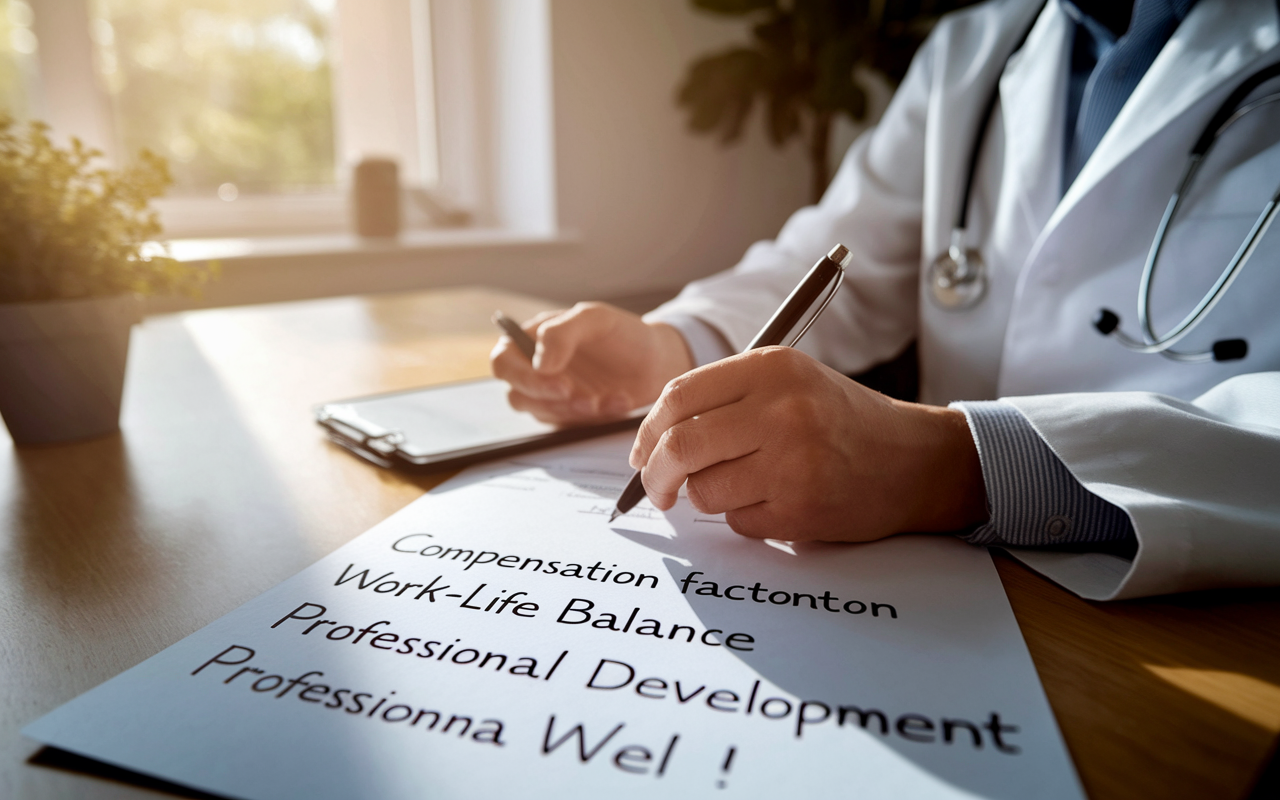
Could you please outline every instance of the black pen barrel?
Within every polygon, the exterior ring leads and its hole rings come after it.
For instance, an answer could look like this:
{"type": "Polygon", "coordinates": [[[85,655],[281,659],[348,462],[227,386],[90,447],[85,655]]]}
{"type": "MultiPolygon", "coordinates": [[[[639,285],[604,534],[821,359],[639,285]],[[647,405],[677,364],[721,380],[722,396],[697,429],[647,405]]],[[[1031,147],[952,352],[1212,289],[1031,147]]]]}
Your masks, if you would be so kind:
{"type": "Polygon", "coordinates": [[[638,504],[646,495],[645,489],[643,485],[641,472],[637,470],[632,476],[617,501],[614,514],[611,520],[628,512],[638,504]]]}
{"type": "Polygon", "coordinates": [[[840,274],[842,267],[833,257],[844,247],[838,246],[815,264],[748,346],[747,350],[782,344],[786,337],[802,319],[830,284],[840,274]]]}
{"type": "Polygon", "coordinates": [[[491,317],[492,321],[507,335],[524,355],[532,361],[536,350],[536,342],[522,329],[520,325],[498,309],[491,317]]]}

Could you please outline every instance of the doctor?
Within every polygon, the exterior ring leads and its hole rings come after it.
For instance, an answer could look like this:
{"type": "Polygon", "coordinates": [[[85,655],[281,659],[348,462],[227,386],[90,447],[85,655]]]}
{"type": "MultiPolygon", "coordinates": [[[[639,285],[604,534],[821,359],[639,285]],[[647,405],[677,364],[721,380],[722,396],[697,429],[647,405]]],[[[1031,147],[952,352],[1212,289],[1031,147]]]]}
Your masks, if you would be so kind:
{"type": "MultiPolygon", "coordinates": [[[[491,356],[494,373],[511,384],[511,403],[548,421],[569,422],[609,417],[656,400],[630,454],[655,505],[668,508],[686,480],[690,499],[703,512],[720,513],[742,535],[785,539],[867,541],[902,532],[956,532],[977,544],[1001,544],[1048,577],[1090,599],[1116,599],[1212,587],[1280,584],[1280,226],[1261,239],[1229,291],[1167,355],[1133,351],[1092,324],[1102,307],[1116,310],[1119,334],[1142,342],[1135,300],[1153,239],[1197,140],[1235,88],[1280,58],[1280,8],[1275,0],[1139,0],[1133,4],[1058,0],[994,0],[943,18],[919,53],[879,125],[854,142],[820,204],[796,212],[773,241],[756,243],[734,269],[691,284],[680,295],[642,319],[604,304],[582,304],[526,323],[539,344],[532,366],[503,337],[491,356]],[[854,253],[843,288],[797,350],[771,347],[736,356],[810,265],[838,241],[854,253]],[[919,344],[922,404],[893,401],[845,378],[897,354],[914,338],[919,344]],[[1173,353],[1199,354],[1226,340],[1225,360],[1177,361],[1173,353]]],[[[1264,103],[1240,117],[1211,147],[1167,230],[1154,274],[1148,317],[1156,338],[1168,332],[1207,294],[1280,184],[1280,103],[1264,103]]],[[[1263,81],[1242,104],[1280,92],[1277,79],[1263,81]]]]}

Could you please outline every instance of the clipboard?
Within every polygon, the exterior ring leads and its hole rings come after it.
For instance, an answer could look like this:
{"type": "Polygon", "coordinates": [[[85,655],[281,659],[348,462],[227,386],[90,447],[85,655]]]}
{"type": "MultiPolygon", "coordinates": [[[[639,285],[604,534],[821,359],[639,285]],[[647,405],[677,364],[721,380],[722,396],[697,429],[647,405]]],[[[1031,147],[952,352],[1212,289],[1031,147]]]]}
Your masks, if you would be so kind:
{"type": "Polygon", "coordinates": [[[447,471],[495,458],[637,428],[648,408],[638,409],[626,418],[599,424],[560,428],[543,422],[509,407],[506,383],[492,378],[458,382],[325,403],[315,409],[317,423],[324,428],[331,441],[376,466],[418,472],[447,471]]]}

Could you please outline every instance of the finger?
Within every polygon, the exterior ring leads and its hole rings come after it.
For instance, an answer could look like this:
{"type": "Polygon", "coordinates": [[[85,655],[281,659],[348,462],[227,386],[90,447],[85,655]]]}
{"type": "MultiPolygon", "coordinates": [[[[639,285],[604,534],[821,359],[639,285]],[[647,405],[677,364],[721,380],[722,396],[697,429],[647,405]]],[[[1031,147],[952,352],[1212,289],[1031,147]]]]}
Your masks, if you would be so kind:
{"type": "Polygon", "coordinates": [[[677,423],[716,408],[737,402],[747,395],[750,384],[748,379],[753,361],[736,356],[695,369],[668,383],[640,427],[630,457],[632,468],[640,468],[646,464],[662,435],[677,423]]]}
{"type": "Polygon", "coordinates": [[[530,414],[540,421],[557,425],[572,424],[582,420],[565,401],[547,400],[531,397],[513,389],[508,392],[508,400],[513,409],[530,414]]]}
{"type": "MultiPolygon", "coordinates": [[[[510,383],[518,381],[528,389],[534,391],[535,382],[539,379],[531,364],[531,360],[509,335],[502,334],[490,354],[491,370],[495,376],[510,383]]],[[[521,324],[521,328],[532,338],[536,338],[537,328],[546,321],[566,312],[562,309],[543,311],[521,324]]],[[[543,391],[558,388],[556,383],[543,384],[543,391]]]]}
{"type": "Polygon", "coordinates": [[[505,334],[501,334],[495,342],[489,356],[491,365],[501,362],[511,362],[506,364],[507,368],[519,366],[522,361],[524,366],[531,371],[531,365],[528,358],[525,358],[512,338],[505,334]]]}
{"type": "Polygon", "coordinates": [[[763,453],[758,450],[742,457],[717,463],[688,476],[688,497],[698,511],[708,514],[724,513],[774,499],[778,484],[777,477],[770,471],[773,466],[763,453]]]}
{"type": "Polygon", "coordinates": [[[689,476],[720,463],[739,459],[756,451],[762,440],[756,415],[744,408],[742,403],[734,403],[677,423],[664,432],[643,468],[642,475],[647,495],[658,509],[670,508],[675,503],[679,488],[689,476]]]}
{"type": "Polygon", "coordinates": [[[527,359],[522,359],[515,357],[521,355],[514,343],[508,336],[502,335],[498,339],[491,350],[489,357],[491,372],[497,378],[511,382],[511,377],[521,371],[521,360],[525,361],[523,368],[532,371],[527,359]]]}
{"type": "Polygon", "coordinates": [[[509,384],[523,394],[533,397],[547,399],[567,399],[571,392],[571,380],[565,375],[547,375],[536,372],[529,361],[509,337],[501,336],[490,354],[490,364],[493,375],[509,384]]]}
{"type": "Polygon", "coordinates": [[[613,419],[620,419],[625,416],[636,406],[627,394],[618,392],[604,392],[590,386],[575,387],[566,402],[568,406],[577,417],[583,421],[601,421],[613,419]]]}
{"type": "Polygon", "coordinates": [[[776,514],[776,502],[764,501],[725,512],[725,519],[732,530],[741,535],[755,539],[778,538],[786,540],[785,531],[776,514]]]}
{"type": "Polygon", "coordinates": [[[553,424],[558,424],[564,421],[557,404],[541,401],[523,394],[515,390],[510,390],[508,394],[508,402],[514,410],[530,414],[540,421],[553,424]]]}
{"type": "Polygon", "coordinates": [[[618,396],[611,396],[603,399],[587,397],[573,397],[569,399],[549,399],[532,397],[513,389],[508,392],[508,401],[515,410],[528,412],[541,421],[557,424],[577,424],[607,421],[623,417],[630,409],[626,401],[618,396]]]}
{"type": "Polygon", "coordinates": [[[544,322],[537,327],[536,347],[533,363],[534,369],[546,373],[554,373],[565,370],[579,346],[586,342],[605,337],[616,323],[616,319],[601,304],[579,303],[568,311],[544,322]]]}
{"type": "MultiPolygon", "coordinates": [[[[530,359],[522,353],[509,335],[501,334],[490,355],[491,363],[495,361],[500,354],[513,348],[527,365],[530,359]]],[[[533,338],[536,334],[537,327],[547,320],[566,312],[561,309],[542,312],[521,324],[521,328],[533,338]]]]}
{"type": "Polygon", "coordinates": [[[525,322],[521,323],[521,327],[532,336],[536,336],[537,329],[544,323],[558,316],[568,313],[568,309],[553,309],[555,310],[544,311],[539,313],[525,322]]]}

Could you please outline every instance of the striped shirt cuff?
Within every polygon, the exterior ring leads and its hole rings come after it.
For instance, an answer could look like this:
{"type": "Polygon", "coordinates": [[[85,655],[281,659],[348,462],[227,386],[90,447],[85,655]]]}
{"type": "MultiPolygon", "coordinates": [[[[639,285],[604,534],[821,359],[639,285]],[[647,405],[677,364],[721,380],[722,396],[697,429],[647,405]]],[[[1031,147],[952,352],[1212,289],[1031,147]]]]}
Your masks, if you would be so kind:
{"type": "Polygon", "coordinates": [[[1042,547],[1120,542],[1134,537],[1132,525],[1124,510],[1086,490],[1016,408],[1000,401],[952,403],[966,414],[980,457],[990,513],[990,520],[962,538],[974,544],[1042,547]]]}

